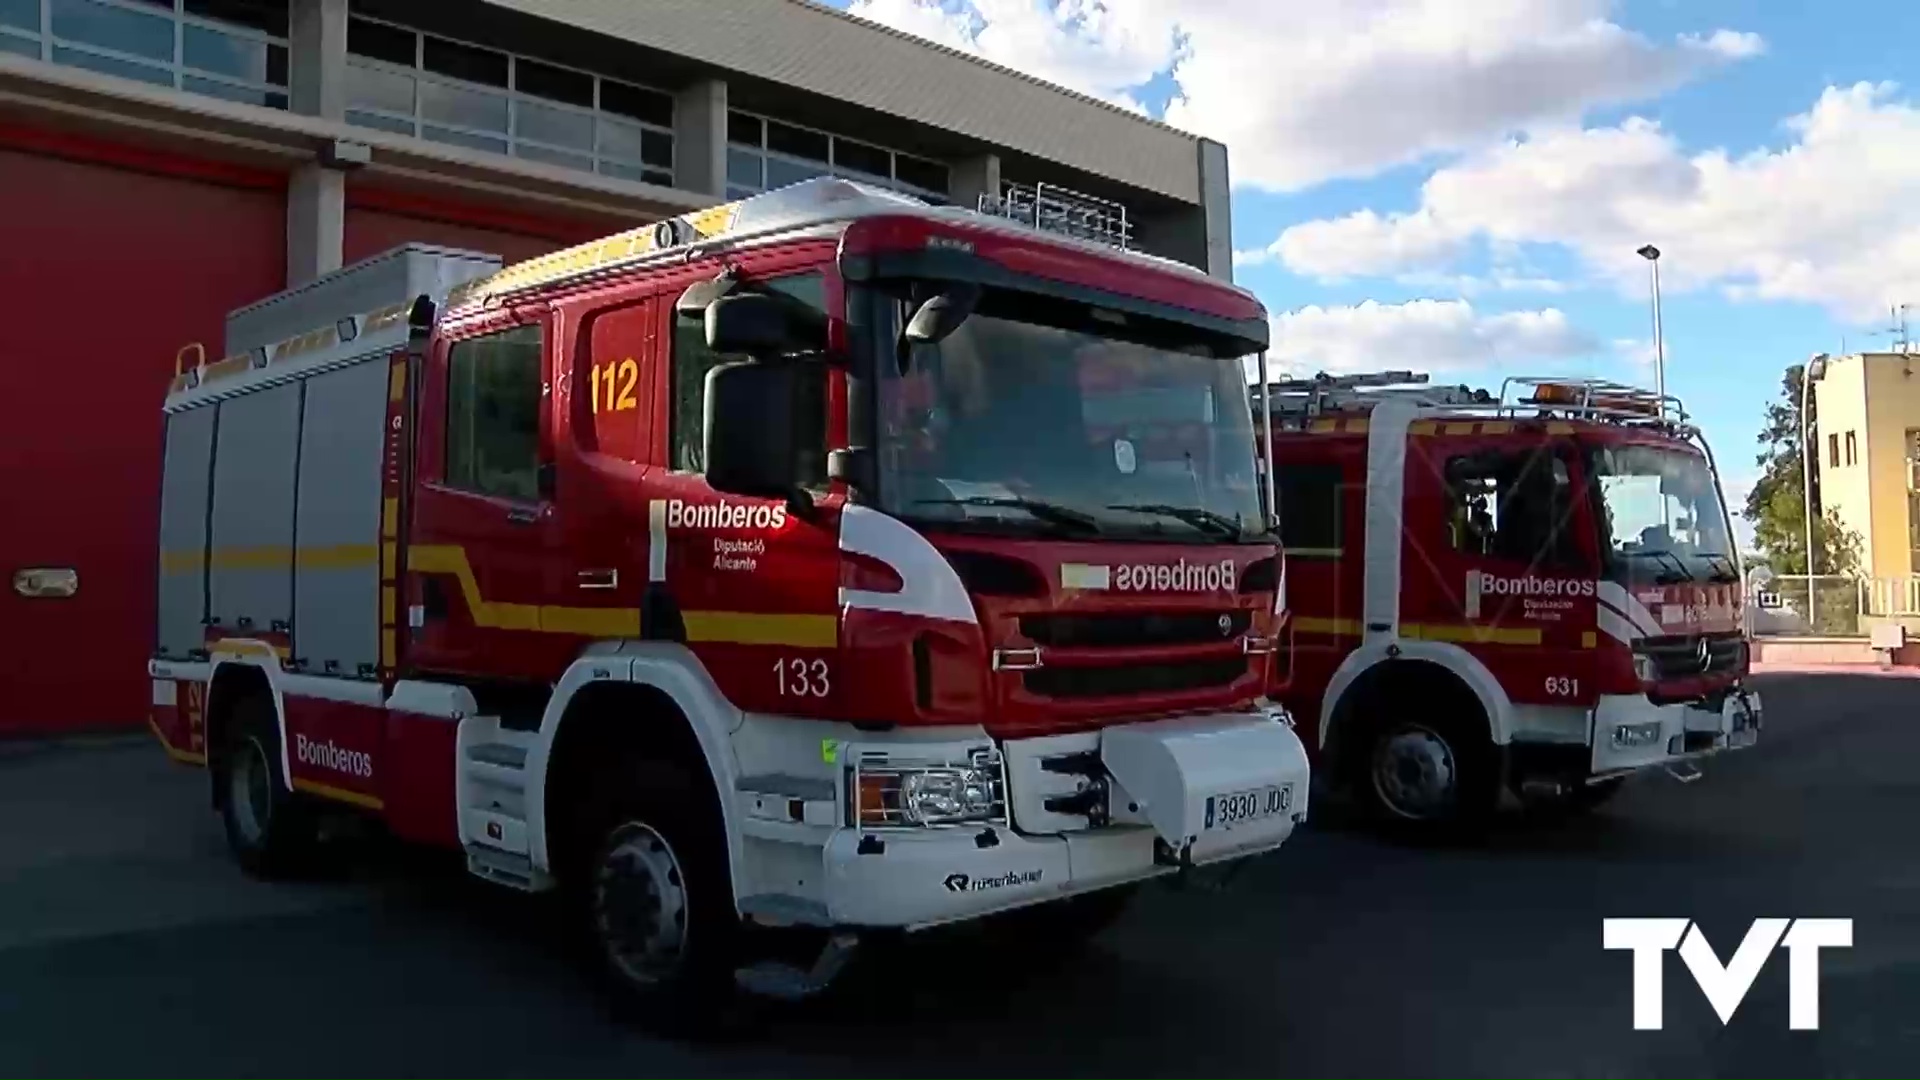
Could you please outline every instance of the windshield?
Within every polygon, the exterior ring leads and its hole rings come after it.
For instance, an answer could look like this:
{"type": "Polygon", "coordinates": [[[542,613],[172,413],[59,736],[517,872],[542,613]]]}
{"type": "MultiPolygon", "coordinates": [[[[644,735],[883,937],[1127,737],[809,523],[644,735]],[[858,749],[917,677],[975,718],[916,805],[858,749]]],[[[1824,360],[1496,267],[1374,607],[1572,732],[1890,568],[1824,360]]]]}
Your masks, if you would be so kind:
{"type": "Polygon", "coordinates": [[[1715,480],[1705,460],[1695,452],[1644,445],[1618,445],[1597,448],[1591,452],[1591,472],[1600,497],[1601,535],[1607,546],[1607,561],[1617,575],[1657,581],[1738,580],[1725,513],[1715,480]]]}
{"type": "Polygon", "coordinates": [[[1214,354],[1198,331],[1129,325],[1126,318],[1108,313],[1118,326],[1089,317],[1082,326],[1046,325],[1040,318],[1062,318],[1057,305],[1022,304],[990,294],[959,328],[936,344],[912,346],[904,374],[889,354],[880,368],[881,490],[887,510],[904,518],[974,529],[1229,542],[1260,539],[1263,528],[1251,416],[1241,358],[1214,354]]]}

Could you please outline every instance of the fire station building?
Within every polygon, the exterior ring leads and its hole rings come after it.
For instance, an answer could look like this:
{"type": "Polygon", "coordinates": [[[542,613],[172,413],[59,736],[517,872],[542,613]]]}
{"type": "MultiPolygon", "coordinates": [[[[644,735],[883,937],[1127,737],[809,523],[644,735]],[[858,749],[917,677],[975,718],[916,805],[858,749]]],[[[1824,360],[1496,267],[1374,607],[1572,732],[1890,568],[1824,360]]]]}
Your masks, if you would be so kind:
{"type": "Polygon", "coordinates": [[[0,735],[136,723],[145,714],[152,630],[162,398],[182,344],[201,341],[217,357],[227,311],[409,240],[480,249],[515,261],[626,227],[822,174],[846,175],[936,200],[1012,214],[1044,213],[1050,191],[1078,192],[1100,231],[1139,249],[1230,275],[1226,149],[1097,101],[798,0],[0,0],[0,370],[9,388],[0,429],[0,474],[8,508],[0,529],[0,735]]]}

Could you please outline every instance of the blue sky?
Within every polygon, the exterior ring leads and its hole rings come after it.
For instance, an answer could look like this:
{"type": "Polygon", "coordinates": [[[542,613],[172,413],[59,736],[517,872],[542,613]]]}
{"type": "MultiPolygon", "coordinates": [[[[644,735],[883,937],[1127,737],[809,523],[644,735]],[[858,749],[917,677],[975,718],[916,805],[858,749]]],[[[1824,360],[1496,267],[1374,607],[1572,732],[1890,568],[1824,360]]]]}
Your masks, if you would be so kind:
{"type": "Polygon", "coordinates": [[[1508,373],[1582,373],[1652,385],[1651,324],[1642,242],[1661,247],[1667,385],[1703,423],[1737,502],[1754,474],[1755,433],[1784,368],[1814,352],[1888,348],[1889,305],[1920,300],[1920,88],[1899,86],[1920,27],[1920,6],[1874,0],[1806,6],[1699,0],[981,0],[833,0],[843,8],[1227,142],[1233,160],[1236,275],[1275,312],[1276,355],[1299,370],[1416,367],[1441,380],[1491,385],[1508,373]]]}

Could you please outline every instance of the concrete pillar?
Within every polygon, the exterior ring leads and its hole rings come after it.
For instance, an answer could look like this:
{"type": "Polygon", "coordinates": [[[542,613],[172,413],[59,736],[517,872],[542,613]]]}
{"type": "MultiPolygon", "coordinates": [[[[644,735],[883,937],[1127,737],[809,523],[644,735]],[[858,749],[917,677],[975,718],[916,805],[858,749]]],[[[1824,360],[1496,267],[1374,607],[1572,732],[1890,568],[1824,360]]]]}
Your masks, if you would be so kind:
{"type": "Polygon", "coordinates": [[[287,288],[297,287],[342,266],[344,236],[346,179],[343,171],[316,162],[298,167],[291,175],[287,195],[287,288]]]}
{"type": "Polygon", "coordinates": [[[290,8],[290,104],[292,112],[336,121],[343,119],[345,110],[347,0],[292,0],[290,8]]]}
{"type": "Polygon", "coordinates": [[[990,153],[950,163],[949,197],[955,205],[971,208],[977,208],[980,195],[987,194],[997,196],[1001,194],[1000,158],[995,154],[990,153]]]}
{"type": "Polygon", "coordinates": [[[1202,267],[1211,275],[1232,282],[1232,229],[1227,147],[1220,142],[1202,138],[1198,143],[1199,186],[1205,238],[1205,260],[1202,267]]]}
{"type": "Polygon", "coordinates": [[[723,201],[726,193],[727,84],[720,80],[705,80],[687,87],[676,96],[675,115],[675,186],[683,190],[711,195],[723,201]]]}

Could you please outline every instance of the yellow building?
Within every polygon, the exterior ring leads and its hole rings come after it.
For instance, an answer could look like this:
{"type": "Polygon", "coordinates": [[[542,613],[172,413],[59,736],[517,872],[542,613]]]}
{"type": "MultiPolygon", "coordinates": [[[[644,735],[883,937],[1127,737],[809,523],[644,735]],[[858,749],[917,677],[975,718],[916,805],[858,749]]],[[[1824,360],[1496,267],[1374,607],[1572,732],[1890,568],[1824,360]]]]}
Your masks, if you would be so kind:
{"type": "Polygon", "coordinates": [[[1823,509],[1831,510],[1862,539],[1862,573],[1877,578],[1903,578],[1920,573],[1920,356],[1904,353],[1870,353],[1832,358],[1813,387],[1819,446],[1817,475],[1823,509]]]}

